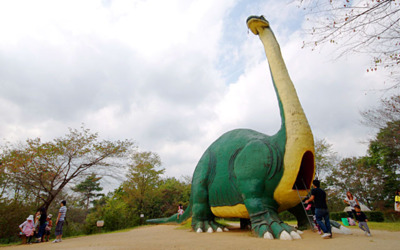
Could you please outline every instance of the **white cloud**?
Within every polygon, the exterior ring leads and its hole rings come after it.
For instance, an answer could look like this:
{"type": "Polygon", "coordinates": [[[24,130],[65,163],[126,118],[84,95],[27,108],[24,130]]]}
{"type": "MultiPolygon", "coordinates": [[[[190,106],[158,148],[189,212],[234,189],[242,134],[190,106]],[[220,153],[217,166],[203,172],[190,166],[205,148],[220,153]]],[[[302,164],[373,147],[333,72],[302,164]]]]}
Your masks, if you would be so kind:
{"type": "Polygon", "coordinates": [[[353,57],[349,60],[329,61],[329,51],[318,53],[300,49],[302,38],[298,29],[302,24],[299,10],[293,5],[275,1],[236,1],[232,0],[162,1],[4,1],[0,3],[0,28],[2,35],[0,42],[0,138],[15,141],[36,137],[48,140],[66,134],[68,127],[77,128],[83,123],[93,131],[108,139],[133,138],[142,150],[150,150],[160,154],[167,176],[191,175],[204,150],[224,132],[240,127],[254,129],[267,134],[273,134],[279,129],[280,121],[277,103],[262,45],[257,36],[247,33],[246,18],[254,14],[264,14],[269,21],[280,43],[287,66],[316,137],[327,139],[339,153],[362,154],[365,146],[358,143],[368,134],[358,124],[358,111],[376,102],[380,94],[366,90],[379,88],[381,82],[378,74],[365,74],[363,57],[353,57]]]}

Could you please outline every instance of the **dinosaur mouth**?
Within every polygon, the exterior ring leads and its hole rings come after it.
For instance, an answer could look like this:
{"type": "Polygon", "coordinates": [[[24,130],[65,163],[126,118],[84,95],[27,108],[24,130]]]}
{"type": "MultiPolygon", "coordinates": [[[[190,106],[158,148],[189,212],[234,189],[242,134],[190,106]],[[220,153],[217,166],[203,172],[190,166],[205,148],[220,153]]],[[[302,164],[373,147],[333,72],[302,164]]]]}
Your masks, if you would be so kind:
{"type": "Polygon", "coordinates": [[[250,16],[247,20],[246,22],[249,29],[256,35],[258,35],[257,27],[260,27],[265,28],[269,27],[269,22],[263,17],[265,16],[250,16]]]}
{"type": "Polygon", "coordinates": [[[314,169],[314,156],[312,152],[308,151],[304,153],[301,163],[299,171],[292,189],[296,190],[307,190],[311,189],[312,179],[313,181],[314,169]]]}

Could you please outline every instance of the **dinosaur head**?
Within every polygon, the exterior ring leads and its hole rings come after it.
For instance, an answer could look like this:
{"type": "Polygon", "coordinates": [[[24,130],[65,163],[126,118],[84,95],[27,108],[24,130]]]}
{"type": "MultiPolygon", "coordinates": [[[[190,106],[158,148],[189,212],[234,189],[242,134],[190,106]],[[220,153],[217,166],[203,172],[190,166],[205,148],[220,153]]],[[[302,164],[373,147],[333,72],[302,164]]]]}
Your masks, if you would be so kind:
{"type": "Polygon", "coordinates": [[[259,29],[263,29],[269,27],[269,23],[262,15],[260,16],[249,16],[246,22],[249,29],[256,35],[260,34],[259,33],[259,29]]]}

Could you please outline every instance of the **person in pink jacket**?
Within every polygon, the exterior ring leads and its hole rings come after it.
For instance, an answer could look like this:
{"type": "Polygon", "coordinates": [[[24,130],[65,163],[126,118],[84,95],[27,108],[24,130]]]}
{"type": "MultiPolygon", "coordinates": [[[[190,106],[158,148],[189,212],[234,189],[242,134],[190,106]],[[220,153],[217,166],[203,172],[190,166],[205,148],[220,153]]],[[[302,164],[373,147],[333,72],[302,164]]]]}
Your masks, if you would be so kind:
{"type": "Polygon", "coordinates": [[[22,223],[19,227],[22,233],[25,234],[28,239],[27,243],[30,244],[31,244],[31,239],[33,238],[35,226],[33,220],[33,215],[29,215],[29,216],[26,221],[22,223]]]}

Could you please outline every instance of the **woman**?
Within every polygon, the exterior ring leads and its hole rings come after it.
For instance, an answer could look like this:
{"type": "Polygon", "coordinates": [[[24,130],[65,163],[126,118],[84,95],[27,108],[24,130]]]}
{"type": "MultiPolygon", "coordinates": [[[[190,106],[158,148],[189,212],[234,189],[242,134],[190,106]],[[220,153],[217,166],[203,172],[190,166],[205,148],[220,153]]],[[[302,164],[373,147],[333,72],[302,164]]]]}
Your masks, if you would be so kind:
{"type": "Polygon", "coordinates": [[[349,211],[347,212],[349,217],[355,219],[356,213],[354,206],[356,205],[360,206],[360,205],[356,197],[353,196],[350,191],[347,191],[346,196],[348,197],[343,201],[351,207],[351,212],[349,211]],[[354,214],[354,218],[353,216],[354,214]]]}
{"type": "Polygon", "coordinates": [[[26,220],[26,221],[22,223],[19,227],[22,233],[25,234],[26,237],[28,237],[28,239],[27,243],[30,244],[31,244],[31,240],[34,234],[34,224],[33,219],[34,221],[33,215],[29,215],[29,216],[26,220]]]}
{"type": "Polygon", "coordinates": [[[397,190],[396,193],[395,198],[395,202],[394,207],[395,205],[395,210],[396,212],[400,212],[400,190],[397,190]]]}
{"type": "Polygon", "coordinates": [[[37,243],[41,242],[42,240],[42,236],[44,236],[47,219],[47,215],[46,210],[43,206],[41,209],[40,207],[40,209],[39,228],[38,233],[36,237],[37,243]]]}

